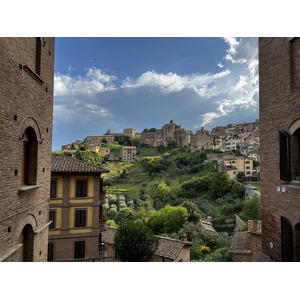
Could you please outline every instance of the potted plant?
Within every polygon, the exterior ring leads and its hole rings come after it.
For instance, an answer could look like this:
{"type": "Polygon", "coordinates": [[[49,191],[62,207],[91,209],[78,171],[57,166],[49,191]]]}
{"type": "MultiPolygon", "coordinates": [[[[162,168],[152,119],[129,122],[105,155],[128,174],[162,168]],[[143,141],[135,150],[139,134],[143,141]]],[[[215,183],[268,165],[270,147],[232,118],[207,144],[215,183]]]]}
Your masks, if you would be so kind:
{"type": "Polygon", "coordinates": [[[300,181],[300,166],[296,166],[296,181],[300,181]]]}

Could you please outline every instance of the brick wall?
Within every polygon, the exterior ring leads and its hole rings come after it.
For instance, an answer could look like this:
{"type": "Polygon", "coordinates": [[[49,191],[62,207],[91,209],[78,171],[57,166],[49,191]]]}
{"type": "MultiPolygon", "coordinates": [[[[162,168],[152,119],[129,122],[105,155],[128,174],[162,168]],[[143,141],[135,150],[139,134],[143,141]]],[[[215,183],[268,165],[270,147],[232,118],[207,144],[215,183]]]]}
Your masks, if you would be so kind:
{"type": "MultiPolygon", "coordinates": [[[[294,86],[294,70],[296,64],[297,70],[300,65],[300,57],[297,50],[293,55],[291,52],[293,40],[290,38],[259,38],[259,65],[260,87],[260,144],[261,166],[261,206],[262,228],[262,251],[276,261],[281,261],[281,227],[280,220],[281,216],[288,218],[293,228],[300,220],[300,206],[299,197],[300,190],[292,187],[291,185],[286,187],[286,191],[282,192],[282,185],[293,183],[280,180],[279,157],[279,130],[283,130],[288,132],[291,125],[296,119],[300,117],[300,96],[299,87],[294,86]],[[272,241],[273,248],[269,247],[272,241]],[[277,187],[280,187],[280,191],[277,191],[277,187]]],[[[292,149],[291,158],[292,180],[295,174],[294,166],[299,160],[299,147],[296,151],[292,149]]],[[[295,246],[300,243],[294,239],[295,246]]]]}
{"type": "Polygon", "coordinates": [[[1,140],[0,155],[1,159],[0,170],[0,259],[9,260],[18,260],[23,257],[19,254],[23,247],[16,248],[20,242],[20,235],[27,219],[36,233],[34,238],[33,261],[46,261],[47,253],[47,228],[43,228],[47,224],[48,216],[48,201],[50,190],[51,154],[52,136],[53,96],[54,52],[54,38],[44,38],[45,44],[41,46],[41,65],[40,76],[45,82],[41,84],[25,70],[24,66],[29,66],[32,70],[36,71],[36,38],[0,38],[0,132],[1,140]],[[37,183],[39,187],[33,190],[18,194],[21,187],[23,150],[23,140],[19,138],[28,126],[33,127],[38,138],[37,171],[37,183]],[[15,248],[15,252],[11,253],[15,248]]]}

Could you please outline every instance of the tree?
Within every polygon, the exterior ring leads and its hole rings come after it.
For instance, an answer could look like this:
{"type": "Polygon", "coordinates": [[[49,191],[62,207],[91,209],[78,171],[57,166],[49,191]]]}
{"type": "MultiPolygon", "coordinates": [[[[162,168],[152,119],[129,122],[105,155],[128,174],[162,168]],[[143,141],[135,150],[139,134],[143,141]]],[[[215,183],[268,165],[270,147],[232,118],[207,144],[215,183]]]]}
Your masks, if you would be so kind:
{"type": "Polygon", "coordinates": [[[196,204],[190,201],[185,201],[179,206],[182,206],[186,208],[188,212],[188,217],[187,221],[190,222],[192,222],[196,224],[198,223],[201,217],[202,212],[199,209],[196,204]]]}
{"type": "Polygon", "coordinates": [[[186,208],[184,207],[175,207],[168,205],[165,206],[165,207],[151,214],[148,220],[148,224],[153,231],[153,232],[157,234],[168,233],[178,232],[186,221],[188,217],[188,212],[186,208]]]}
{"type": "Polygon", "coordinates": [[[156,132],[158,130],[156,128],[153,128],[149,129],[149,132],[156,132]]]}
{"type": "Polygon", "coordinates": [[[119,223],[124,220],[127,219],[133,219],[134,210],[132,208],[128,207],[120,209],[116,216],[116,222],[119,223]]]}
{"type": "Polygon", "coordinates": [[[178,147],[178,144],[176,139],[172,139],[172,140],[168,142],[168,148],[169,148],[173,149],[178,147]]]}
{"type": "Polygon", "coordinates": [[[141,220],[145,223],[147,222],[149,217],[155,212],[155,210],[153,206],[153,202],[151,200],[148,200],[144,201],[139,204],[139,208],[134,212],[134,219],[137,220],[141,220]]]}
{"type": "Polygon", "coordinates": [[[83,161],[93,164],[98,164],[104,161],[104,155],[103,157],[100,153],[93,151],[81,151],[79,150],[75,152],[74,157],[83,161]]]}
{"type": "Polygon", "coordinates": [[[192,130],[191,130],[187,130],[187,134],[191,135],[192,137],[194,134],[192,130]]]}
{"type": "Polygon", "coordinates": [[[171,191],[170,187],[168,187],[166,183],[162,182],[158,185],[158,186],[156,190],[155,195],[157,198],[161,198],[165,196],[169,196],[171,195],[171,191]]]}
{"type": "Polygon", "coordinates": [[[148,226],[141,222],[136,222],[132,220],[124,220],[119,224],[115,234],[114,243],[115,253],[115,257],[123,262],[149,262],[154,254],[158,246],[159,238],[155,236],[151,230],[148,226]]]}
{"type": "Polygon", "coordinates": [[[103,135],[111,135],[111,130],[109,128],[106,133],[103,135]]]}
{"type": "Polygon", "coordinates": [[[253,198],[244,201],[242,210],[240,214],[240,216],[242,220],[247,222],[249,220],[260,220],[261,218],[260,199],[261,198],[257,195],[255,195],[251,197],[253,198]]]}

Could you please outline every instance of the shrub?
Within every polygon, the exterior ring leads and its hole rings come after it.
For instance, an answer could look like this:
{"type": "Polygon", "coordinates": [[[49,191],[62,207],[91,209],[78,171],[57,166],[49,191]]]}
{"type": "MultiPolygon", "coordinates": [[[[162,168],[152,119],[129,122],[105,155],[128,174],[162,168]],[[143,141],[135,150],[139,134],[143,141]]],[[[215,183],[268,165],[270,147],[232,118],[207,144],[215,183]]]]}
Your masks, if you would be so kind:
{"type": "Polygon", "coordinates": [[[116,258],[122,261],[127,262],[141,262],[150,261],[156,250],[158,246],[159,240],[146,225],[140,222],[135,222],[131,220],[125,220],[120,223],[117,229],[114,240],[114,245],[116,258]]]}
{"type": "Polygon", "coordinates": [[[187,219],[188,217],[187,209],[183,207],[174,207],[167,205],[162,209],[160,210],[155,212],[150,216],[148,220],[148,224],[153,231],[157,234],[166,233],[170,233],[179,231],[182,226],[187,219]]]}
{"type": "Polygon", "coordinates": [[[116,222],[119,223],[124,220],[127,219],[133,219],[134,210],[131,208],[128,207],[120,209],[116,216],[116,222]]]}
{"type": "Polygon", "coordinates": [[[114,220],[107,220],[106,223],[107,226],[116,227],[117,227],[117,226],[114,220]]]}
{"type": "Polygon", "coordinates": [[[162,182],[162,183],[159,184],[155,193],[155,197],[161,198],[165,196],[170,196],[171,194],[171,190],[166,184],[162,182]]]}

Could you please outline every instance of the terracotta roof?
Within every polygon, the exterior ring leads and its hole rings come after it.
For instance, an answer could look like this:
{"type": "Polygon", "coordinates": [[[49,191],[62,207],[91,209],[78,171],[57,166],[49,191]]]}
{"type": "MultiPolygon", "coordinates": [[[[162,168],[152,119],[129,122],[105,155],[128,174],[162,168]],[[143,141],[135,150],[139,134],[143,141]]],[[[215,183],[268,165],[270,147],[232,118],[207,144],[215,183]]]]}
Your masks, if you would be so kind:
{"type": "MultiPolygon", "coordinates": [[[[159,236],[159,244],[157,250],[155,251],[155,255],[158,256],[167,258],[172,259],[176,259],[176,258],[181,250],[185,245],[189,246],[193,246],[191,242],[182,241],[178,239],[175,239],[164,237],[159,236]]],[[[103,242],[110,244],[114,244],[114,239],[115,233],[117,228],[108,226],[107,227],[106,231],[102,233],[102,236],[103,242]]]]}
{"type": "Polygon", "coordinates": [[[97,165],[95,165],[76,159],[69,156],[65,155],[52,154],[52,161],[51,159],[52,164],[51,171],[54,172],[62,172],[91,173],[108,173],[109,171],[110,170],[104,168],[97,165]]]}
{"type": "Polygon", "coordinates": [[[250,243],[251,233],[245,232],[236,232],[231,243],[231,246],[229,250],[229,253],[236,254],[246,254],[251,255],[252,252],[251,249],[250,243]]]}

